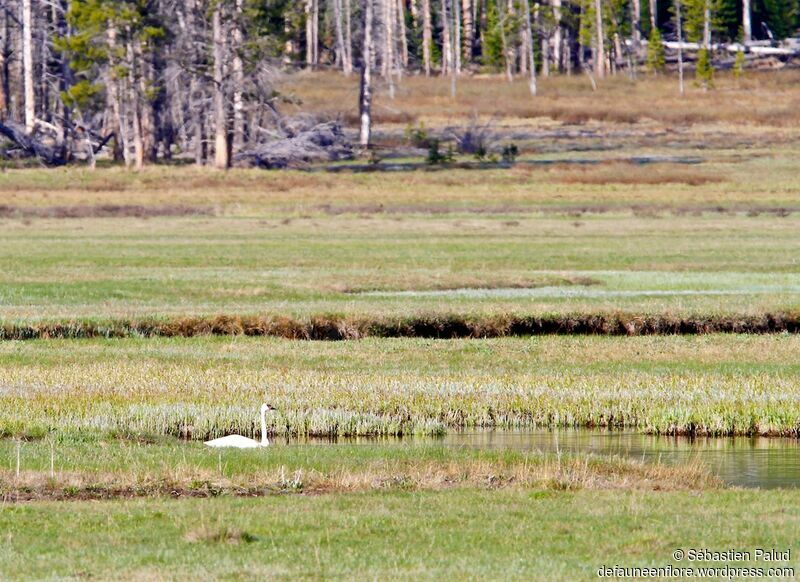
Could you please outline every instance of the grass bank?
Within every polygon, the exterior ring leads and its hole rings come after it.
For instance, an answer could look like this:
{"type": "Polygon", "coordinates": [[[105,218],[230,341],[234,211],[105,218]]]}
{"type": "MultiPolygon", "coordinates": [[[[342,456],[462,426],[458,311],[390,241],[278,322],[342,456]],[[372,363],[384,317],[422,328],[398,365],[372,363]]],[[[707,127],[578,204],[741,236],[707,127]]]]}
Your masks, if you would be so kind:
{"type": "Polygon", "coordinates": [[[367,318],[354,316],[320,315],[299,319],[277,316],[233,316],[190,317],[132,320],[43,322],[31,324],[0,323],[0,340],[123,338],[147,337],[254,336],[301,340],[354,340],[366,338],[488,338],[548,335],[598,335],[621,336],[654,335],[690,335],[724,333],[768,334],[781,333],[798,333],[800,329],[800,312],[776,312],[756,315],[738,314],[729,315],[721,314],[692,316],[619,313],[529,315],[491,315],[481,316],[453,314],[424,315],[392,318],[386,317],[367,318]]]}
{"type": "Polygon", "coordinates": [[[318,445],[282,445],[279,441],[265,451],[213,450],[196,443],[177,443],[163,439],[146,445],[116,440],[93,439],[86,442],[64,438],[42,442],[0,441],[0,457],[12,460],[12,467],[0,469],[0,496],[6,501],[105,499],[162,496],[176,497],[263,496],[290,493],[311,494],[402,490],[407,491],[464,488],[511,488],[564,490],[593,489],[706,490],[720,487],[720,482],[698,463],[674,466],[611,458],[504,451],[484,451],[407,442],[318,445]],[[17,450],[20,456],[19,474],[15,464],[17,450]]]}

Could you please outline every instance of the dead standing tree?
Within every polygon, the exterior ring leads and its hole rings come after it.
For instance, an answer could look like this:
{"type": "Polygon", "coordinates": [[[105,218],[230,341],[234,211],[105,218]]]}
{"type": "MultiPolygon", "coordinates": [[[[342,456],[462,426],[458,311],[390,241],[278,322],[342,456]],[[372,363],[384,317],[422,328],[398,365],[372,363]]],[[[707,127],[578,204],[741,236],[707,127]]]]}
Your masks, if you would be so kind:
{"type": "Polygon", "coordinates": [[[360,86],[359,106],[360,126],[359,142],[362,147],[368,148],[370,144],[371,134],[372,74],[371,67],[373,51],[373,0],[363,0],[363,13],[364,14],[362,68],[360,86]]]}

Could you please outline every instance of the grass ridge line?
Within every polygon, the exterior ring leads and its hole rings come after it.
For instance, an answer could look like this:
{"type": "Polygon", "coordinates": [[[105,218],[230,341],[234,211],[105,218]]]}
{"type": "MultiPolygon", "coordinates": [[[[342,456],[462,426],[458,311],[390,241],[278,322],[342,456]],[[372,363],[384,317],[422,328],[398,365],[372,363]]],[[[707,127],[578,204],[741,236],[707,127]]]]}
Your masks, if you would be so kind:
{"type": "Polygon", "coordinates": [[[663,335],[695,335],[715,333],[742,333],[755,334],[800,333],[800,312],[778,312],[755,315],[707,315],[674,316],[667,314],[645,315],[620,312],[605,314],[498,315],[477,316],[452,315],[423,315],[407,317],[368,317],[329,315],[317,315],[305,318],[266,315],[260,316],[223,315],[170,318],[119,319],[103,321],[72,321],[29,323],[0,323],[0,340],[68,339],[147,337],[188,337],[213,335],[230,336],[264,336],[300,340],[335,341],[368,338],[437,338],[441,339],[488,338],[538,335],[599,335],[622,336],[663,335]]]}

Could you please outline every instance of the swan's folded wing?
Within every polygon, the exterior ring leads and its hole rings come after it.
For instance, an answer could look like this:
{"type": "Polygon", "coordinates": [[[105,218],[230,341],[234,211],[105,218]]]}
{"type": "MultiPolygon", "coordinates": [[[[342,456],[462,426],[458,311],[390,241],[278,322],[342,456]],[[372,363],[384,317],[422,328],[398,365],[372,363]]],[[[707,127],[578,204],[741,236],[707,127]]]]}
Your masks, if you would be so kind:
{"type": "Polygon", "coordinates": [[[252,439],[239,435],[231,435],[207,441],[204,444],[211,447],[220,448],[257,448],[261,446],[261,443],[252,439]]]}

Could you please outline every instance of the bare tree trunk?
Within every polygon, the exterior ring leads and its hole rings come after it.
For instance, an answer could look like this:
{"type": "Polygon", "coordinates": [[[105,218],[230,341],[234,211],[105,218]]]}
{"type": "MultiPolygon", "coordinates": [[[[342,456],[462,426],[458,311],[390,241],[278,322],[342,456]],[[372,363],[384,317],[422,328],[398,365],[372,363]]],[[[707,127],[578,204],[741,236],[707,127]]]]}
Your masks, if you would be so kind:
{"type": "Polygon", "coordinates": [[[213,54],[214,62],[213,67],[214,103],[215,147],[215,167],[219,169],[225,169],[229,168],[227,117],[225,103],[224,78],[224,37],[221,12],[222,4],[217,4],[214,9],[212,17],[213,37],[213,54]]]}
{"type": "Polygon", "coordinates": [[[312,57],[314,66],[319,65],[319,0],[313,0],[312,25],[313,23],[313,50],[312,57]]]}
{"type": "Polygon", "coordinates": [[[242,57],[240,51],[243,44],[242,20],[243,16],[243,0],[235,0],[235,14],[232,33],[233,45],[232,72],[234,86],[233,91],[233,151],[237,153],[243,150],[245,142],[245,122],[244,99],[243,93],[245,80],[242,57]]]}
{"type": "Polygon", "coordinates": [[[406,19],[404,4],[404,0],[395,0],[397,11],[397,16],[401,54],[401,62],[404,69],[407,69],[409,62],[409,55],[407,34],[406,19]]]}
{"type": "Polygon", "coordinates": [[[499,17],[499,22],[501,41],[501,46],[504,57],[506,78],[509,83],[513,83],[513,65],[508,41],[506,33],[506,13],[503,4],[503,0],[497,0],[497,5],[499,17]]]}
{"type": "MultiPolygon", "coordinates": [[[[334,20],[334,24],[336,39],[336,43],[335,52],[337,65],[342,68],[343,72],[348,76],[352,71],[351,64],[349,60],[349,55],[345,43],[343,20],[342,0],[333,0],[334,20]]],[[[346,4],[350,0],[344,0],[346,4]]]]}
{"type": "Polygon", "coordinates": [[[473,11],[472,0],[462,0],[462,17],[464,37],[463,50],[463,57],[468,65],[472,62],[473,49],[475,40],[475,29],[473,17],[473,11]]]}
{"type": "Polygon", "coordinates": [[[684,83],[684,69],[682,43],[683,42],[682,29],[681,0],[675,0],[676,18],[676,26],[678,46],[678,62],[679,84],[679,91],[682,96],[685,92],[684,83]]]}
{"type": "Polygon", "coordinates": [[[155,162],[157,158],[157,140],[156,136],[157,128],[156,113],[153,100],[147,97],[149,88],[155,85],[153,64],[147,60],[143,54],[141,42],[136,40],[134,44],[135,57],[139,67],[139,89],[138,93],[140,102],[140,120],[142,132],[142,146],[144,159],[148,162],[155,162]]]}
{"type": "Polygon", "coordinates": [[[649,0],[650,20],[651,30],[657,28],[657,0],[649,0]]]}
{"type": "MultiPolygon", "coordinates": [[[[204,87],[198,72],[191,71],[189,85],[189,111],[190,123],[193,139],[195,165],[204,166],[207,159],[207,145],[205,127],[206,109],[205,102],[206,96],[204,87]]],[[[198,66],[203,58],[200,44],[195,37],[199,28],[197,21],[198,17],[201,12],[198,8],[198,0],[187,0],[185,12],[186,42],[185,48],[194,66],[198,66]]]]}
{"type": "Polygon", "coordinates": [[[599,78],[603,78],[605,75],[605,55],[604,42],[603,19],[603,11],[602,0],[595,0],[596,24],[596,43],[595,66],[595,73],[599,78]]]}
{"type": "Polygon", "coordinates": [[[454,73],[458,76],[461,72],[462,67],[461,58],[462,53],[461,32],[461,12],[458,5],[458,0],[453,0],[453,3],[451,7],[453,16],[453,38],[452,49],[454,60],[454,73]]]}
{"type": "Polygon", "coordinates": [[[529,41],[527,45],[528,52],[527,57],[530,65],[528,73],[529,75],[529,89],[532,96],[536,96],[537,90],[536,70],[533,47],[533,38],[531,22],[530,9],[529,0],[523,0],[523,9],[525,13],[525,24],[526,34],[529,41]]]}
{"type": "Polygon", "coordinates": [[[752,42],[752,31],[751,8],[751,4],[750,0],[742,0],[743,40],[745,44],[752,42]]]}
{"type": "Polygon", "coordinates": [[[141,170],[144,165],[144,146],[142,134],[141,113],[141,101],[138,90],[138,78],[139,74],[133,42],[131,31],[128,28],[127,33],[128,40],[126,48],[128,60],[128,100],[131,111],[132,133],[132,137],[134,152],[133,165],[136,170],[141,170]]]}
{"type": "Polygon", "coordinates": [[[336,65],[344,71],[345,67],[345,63],[344,36],[342,22],[342,0],[332,0],[335,37],[335,47],[334,45],[335,61],[336,65]]]}
{"type": "MultiPolygon", "coordinates": [[[[534,42],[527,33],[527,28],[523,25],[520,32],[520,53],[521,57],[519,60],[519,73],[523,76],[527,76],[528,66],[528,55],[529,51],[528,44],[534,42]]],[[[540,28],[539,11],[538,2],[534,8],[534,17],[533,24],[536,28],[540,28]]]]}
{"type": "Polygon", "coordinates": [[[382,63],[382,68],[383,76],[387,79],[389,95],[390,99],[395,99],[395,94],[394,75],[395,71],[394,36],[394,0],[383,0],[382,5],[382,10],[384,29],[384,47],[382,63]]]}
{"type": "Polygon", "coordinates": [[[8,117],[9,99],[9,69],[8,58],[10,51],[9,31],[8,22],[8,13],[4,10],[0,10],[0,121],[4,121],[8,117]]]}
{"type": "Polygon", "coordinates": [[[615,32],[613,37],[614,47],[614,60],[613,58],[614,75],[620,68],[624,60],[624,56],[622,42],[621,38],[619,33],[615,32]]]}
{"type": "Polygon", "coordinates": [[[23,70],[24,94],[24,104],[25,124],[26,130],[29,134],[34,130],[35,122],[35,104],[34,81],[33,58],[33,44],[32,35],[33,31],[32,16],[32,0],[22,0],[22,27],[23,41],[22,48],[23,70]]]}
{"type": "MultiPolygon", "coordinates": [[[[546,25],[542,26],[541,19],[541,12],[538,3],[534,9],[536,18],[536,28],[541,31],[542,36],[541,41],[541,58],[542,62],[541,67],[541,74],[543,78],[549,77],[550,71],[550,30],[546,25]]],[[[533,35],[531,31],[530,36],[532,43],[533,41],[533,35]]],[[[535,66],[535,62],[532,62],[531,66],[535,66]]]]}
{"type": "Polygon", "coordinates": [[[307,67],[311,68],[315,65],[314,58],[314,45],[315,41],[314,34],[314,24],[313,20],[314,16],[314,12],[315,0],[306,0],[305,5],[305,16],[306,46],[306,63],[307,67]]]}
{"type": "Polygon", "coordinates": [[[350,75],[353,70],[352,34],[351,21],[351,0],[344,0],[344,11],[345,43],[344,47],[345,53],[345,74],[350,75]]]}
{"type": "Polygon", "coordinates": [[[710,4],[709,0],[705,0],[704,9],[704,21],[703,42],[703,46],[706,50],[710,50],[711,44],[711,26],[710,28],[711,12],[710,4]]]}
{"type": "Polygon", "coordinates": [[[197,79],[193,76],[190,83],[190,92],[192,101],[191,112],[191,116],[194,136],[195,164],[199,166],[205,165],[208,156],[205,127],[205,108],[204,104],[205,96],[203,91],[197,79]]]}
{"type": "Polygon", "coordinates": [[[441,0],[441,10],[442,34],[442,74],[445,75],[449,74],[453,66],[451,38],[449,17],[448,4],[447,0],[441,0]]]}
{"type": "Polygon", "coordinates": [[[430,0],[422,0],[423,35],[423,63],[426,76],[430,76],[431,72],[432,32],[431,11],[430,0]]]}
{"type": "Polygon", "coordinates": [[[641,0],[633,0],[631,7],[632,12],[631,16],[632,20],[632,41],[634,53],[638,55],[641,43],[641,0]]]}
{"type": "Polygon", "coordinates": [[[106,72],[107,94],[108,104],[112,114],[112,130],[115,134],[113,155],[115,161],[124,160],[127,168],[133,164],[130,155],[129,144],[126,123],[123,117],[120,104],[121,92],[121,79],[116,72],[117,64],[117,27],[109,21],[107,33],[107,43],[109,50],[109,65],[106,72]]]}
{"type": "Polygon", "coordinates": [[[83,134],[84,140],[84,148],[86,152],[87,158],[87,162],[91,170],[94,170],[96,167],[96,159],[94,149],[90,136],[88,132],[84,130],[83,134]]]}
{"type": "Polygon", "coordinates": [[[284,20],[284,34],[286,38],[283,51],[284,55],[283,62],[287,65],[291,65],[294,59],[295,53],[295,43],[293,38],[290,20],[288,18],[284,20]]]}
{"type": "Polygon", "coordinates": [[[554,63],[557,70],[562,70],[563,52],[563,47],[564,41],[563,30],[561,22],[562,16],[562,0],[552,0],[553,17],[555,28],[553,34],[554,53],[553,58],[554,63]]]}
{"type": "Polygon", "coordinates": [[[364,147],[369,147],[371,135],[371,106],[372,98],[371,75],[371,67],[373,47],[373,0],[364,0],[364,25],[363,46],[362,69],[360,87],[359,106],[360,120],[361,124],[360,131],[360,144],[364,147]]]}

